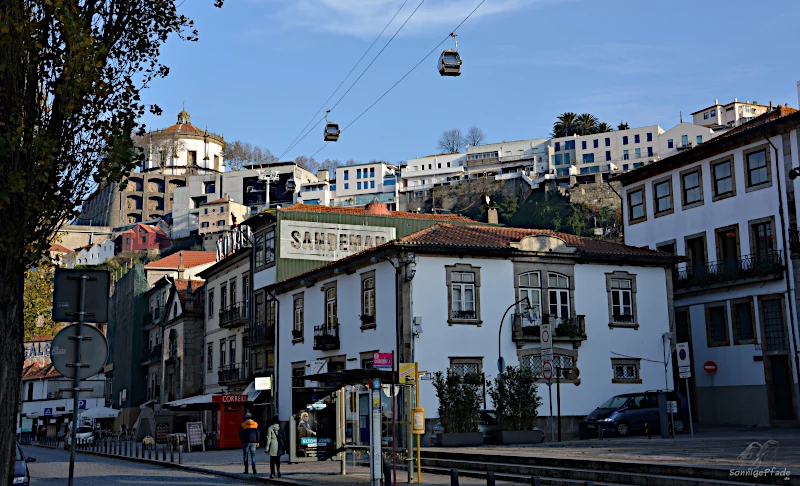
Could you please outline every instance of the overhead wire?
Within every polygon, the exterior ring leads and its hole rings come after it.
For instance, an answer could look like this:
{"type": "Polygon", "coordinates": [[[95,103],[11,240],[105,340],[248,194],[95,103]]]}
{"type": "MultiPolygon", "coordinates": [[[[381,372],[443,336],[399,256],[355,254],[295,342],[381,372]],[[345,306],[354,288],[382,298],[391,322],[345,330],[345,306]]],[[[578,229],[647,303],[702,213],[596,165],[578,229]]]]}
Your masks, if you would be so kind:
{"type": "MultiPolygon", "coordinates": [[[[428,57],[439,49],[451,36],[449,33],[445,38],[434,47],[418,62],[397,81],[382,94],[345,127],[341,129],[341,133],[348,129],[373,107],[379,102],[407,77],[421,65],[428,57]]],[[[475,8],[450,32],[453,33],[457,31],[483,4],[487,0],[481,0],[475,8]]],[[[331,142],[327,142],[311,155],[311,158],[327,146],[331,142]]]]}
{"type": "MultiPolygon", "coordinates": [[[[299,134],[290,142],[289,147],[277,158],[279,160],[302,140],[308,133],[303,134],[313,122],[315,127],[320,121],[314,122],[318,114],[322,112],[328,103],[345,83],[370,51],[399,14],[403,9],[409,0],[405,0],[399,8],[387,23],[378,35],[369,46],[336,88],[330,95],[305,126],[301,129],[299,134]],[[298,139],[302,133],[304,136],[298,139]]],[[[369,66],[364,70],[369,69],[369,66]]],[[[363,71],[361,76],[363,76],[363,71]]]]}

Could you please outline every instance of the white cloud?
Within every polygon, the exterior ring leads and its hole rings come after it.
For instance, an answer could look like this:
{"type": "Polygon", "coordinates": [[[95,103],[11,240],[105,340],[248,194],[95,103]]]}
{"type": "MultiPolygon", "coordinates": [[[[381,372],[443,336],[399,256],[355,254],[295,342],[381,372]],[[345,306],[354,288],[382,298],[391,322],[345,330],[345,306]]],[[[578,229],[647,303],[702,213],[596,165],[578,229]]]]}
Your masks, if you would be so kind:
{"type": "MultiPolygon", "coordinates": [[[[276,2],[272,0],[253,0],[259,3],[269,5],[275,10],[268,16],[284,28],[300,28],[318,32],[324,32],[359,37],[367,37],[377,35],[397,11],[404,0],[292,0],[288,2],[276,2]]],[[[404,28],[402,34],[418,34],[432,28],[453,28],[473,10],[480,0],[426,0],[404,28]]],[[[487,0],[469,20],[473,22],[483,17],[517,11],[539,4],[552,2],[558,0],[487,0]]],[[[409,0],[387,31],[391,35],[419,4],[420,0],[409,0]]]]}

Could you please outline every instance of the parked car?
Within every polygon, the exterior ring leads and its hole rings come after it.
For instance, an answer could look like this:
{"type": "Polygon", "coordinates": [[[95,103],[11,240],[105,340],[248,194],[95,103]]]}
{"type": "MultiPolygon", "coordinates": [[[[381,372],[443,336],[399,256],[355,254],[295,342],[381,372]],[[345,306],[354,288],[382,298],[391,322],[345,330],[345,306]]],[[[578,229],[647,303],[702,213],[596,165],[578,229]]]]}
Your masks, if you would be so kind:
{"type": "MultiPolygon", "coordinates": [[[[78,426],[77,431],[76,438],[79,444],[92,444],[94,441],[94,435],[92,427],[88,426],[78,426]]],[[[67,450],[70,448],[72,441],[72,432],[70,429],[65,436],[64,449],[67,450]]]]}
{"type": "MultiPolygon", "coordinates": [[[[494,410],[480,410],[479,413],[480,417],[479,419],[478,430],[482,433],[484,443],[498,443],[500,429],[497,423],[496,414],[494,410]]],[[[444,431],[443,427],[439,421],[434,426],[431,438],[431,445],[438,445],[438,438],[444,431]]]]}
{"type": "MultiPolygon", "coordinates": [[[[646,392],[623,394],[612,397],[591,412],[579,426],[580,438],[598,437],[598,429],[602,429],[602,434],[616,435],[622,437],[644,432],[645,424],[649,424],[650,433],[660,433],[660,415],[658,401],[658,391],[650,391],[646,392]]],[[[684,433],[688,424],[688,411],[685,398],[679,393],[672,391],[667,391],[667,401],[678,401],[678,412],[674,416],[674,433],[684,433]]]]}
{"type": "Polygon", "coordinates": [[[14,474],[13,484],[27,486],[30,484],[30,476],[28,468],[28,463],[37,461],[32,457],[25,457],[19,444],[15,444],[16,446],[14,474]]]}

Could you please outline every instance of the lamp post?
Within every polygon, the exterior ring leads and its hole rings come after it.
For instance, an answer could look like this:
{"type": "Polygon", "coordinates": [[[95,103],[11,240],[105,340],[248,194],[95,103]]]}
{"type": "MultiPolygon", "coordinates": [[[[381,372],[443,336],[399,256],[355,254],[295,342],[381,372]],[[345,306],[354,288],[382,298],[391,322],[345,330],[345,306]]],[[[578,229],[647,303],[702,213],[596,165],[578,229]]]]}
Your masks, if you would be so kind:
{"type": "MultiPolygon", "coordinates": [[[[505,318],[507,314],[511,309],[517,305],[522,302],[527,301],[529,306],[529,313],[533,311],[530,310],[530,302],[527,296],[515,302],[506,309],[501,320],[498,333],[498,372],[502,373],[505,367],[505,364],[501,352],[501,340],[502,328],[505,318]]],[[[531,317],[530,320],[534,320],[531,317]]]]}

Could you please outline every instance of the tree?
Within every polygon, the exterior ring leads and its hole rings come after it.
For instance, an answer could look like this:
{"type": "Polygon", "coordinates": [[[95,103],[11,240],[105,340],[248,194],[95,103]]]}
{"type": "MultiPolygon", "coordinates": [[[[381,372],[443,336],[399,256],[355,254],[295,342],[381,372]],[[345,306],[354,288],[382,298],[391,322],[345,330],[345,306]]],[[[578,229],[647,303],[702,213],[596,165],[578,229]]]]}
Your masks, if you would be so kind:
{"type": "MultiPolygon", "coordinates": [[[[92,191],[124,179],[143,158],[143,152],[134,146],[131,134],[145,135],[145,127],[138,122],[147,109],[158,115],[162,109],[142,103],[141,92],[154,79],[168,75],[169,69],[158,60],[163,45],[171,35],[192,42],[198,37],[191,20],[177,11],[177,0],[134,0],[123,2],[108,0],[85,0],[77,3],[60,0],[19,0],[5,3],[0,10],[0,222],[5,231],[0,235],[0,403],[6,404],[0,419],[0,478],[11,483],[15,429],[23,358],[23,299],[25,271],[44,257],[59,228],[79,213],[81,204],[92,191]]],[[[221,6],[224,0],[215,0],[215,6],[221,6]]]]}
{"type": "Polygon", "coordinates": [[[552,136],[554,138],[565,137],[575,135],[588,135],[613,131],[612,127],[604,122],[599,122],[598,118],[591,114],[585,113],[578,115],[572,112],[565,112],[558,116],[557,120],[554,124],[552,136]]]}
{"type": "Polygon", "coordinates": [[[187,150],[185,140],[177,139],[175,133],[158,132],[154,133],[149,133],[143,136],[133,135],[134,145],[142,150],[144,155],[145,159],[157,163],[161,169],[174,165],[172,159],[178,157],[178,154],[187,150]]]}
{"type": "Polygon", "coordinates": [[[24,327],[24,340],[29,340],[38,335],[53,335],[58,326],[52,322],[52,307],[54,266],[49,258],[44,258],[37,266],[31,268],[25,273],[23,309],[24,327]]]}
{"type": "Polygon", "coordinates": [[[627,130],[629,129],[629,125],[625,122],[622,122],[618,125],[617,130],[627,130]]]}
{"type": "Polygon", "coordinates": [[[597,127],[599,122],[596,117],[588,113],[580,114],[575,121],[575,130],[578,135],[589,135],[597,132],[597,127]]]}
{"type": "Polygon", "coordinates": [[[577,116],[574,112],[565,112],[558,116],[557,120],[554,125],[552,136],[553,138],[564,137],[572,135],[575,133],[575,128],[577,116]]]}
{"type": "Polygon", "coordinates": [[[466,146],[466,140],[460,129],[455,128],[444,132],[437,143],[437,148],[443,153],[456,153],[461,151],[466,146]]]}
{"type": "Polygon", "coordinates": [[[479,414],[481,400],[479,392],[481,388],[481,375],[467,375],[463,377],[448,369],[446,374],[439,371],[434,373],[432,382],[439,402],[438,412],[441,423],[445,433],[455,433],[474,432],[478,430],[479,414]]]}
{"type": "Polygon", "coordinates": [[[278,161],[269,149],[266,149],[236,140],[226,144],[223,155],[227,165],[232,171],[243,170],[246,165],[271,163],[278,161]]]}
{"type": "Polygon", "coordinates": [[[480,128],[476,126],[471,126],[467,132],[465,139],[466,144],[473,146],[477,146],[482,144],[486,137],[484,132],[480,128]]]}
{"type": "Polygon", "coordinates": [[[611,132],[613,131],[613,127],[608,124],[604,122],[602,122],[597,124],[596,129],[596,133],[604,133],[611,132]]]}

